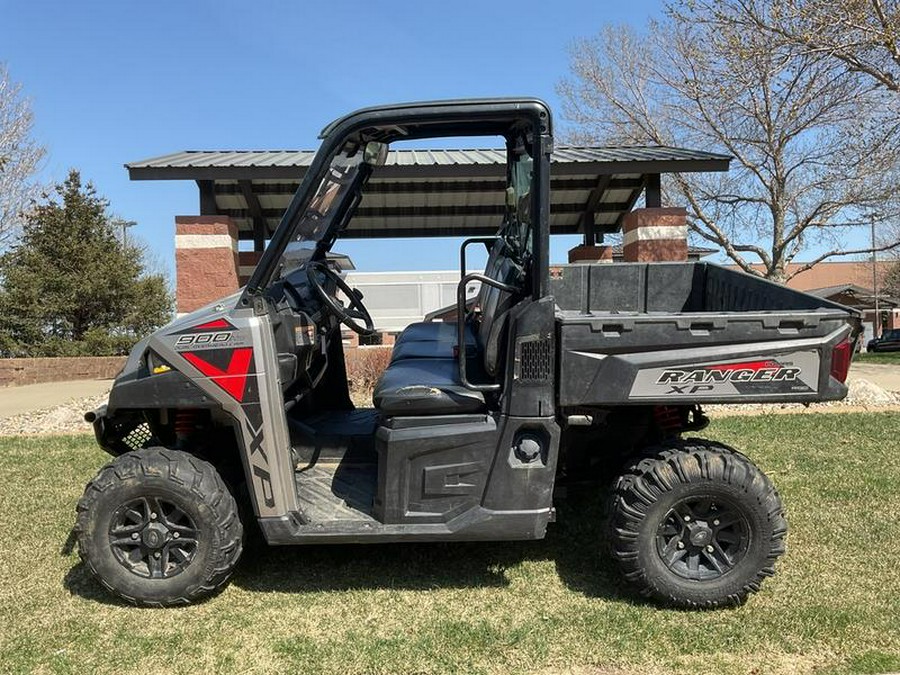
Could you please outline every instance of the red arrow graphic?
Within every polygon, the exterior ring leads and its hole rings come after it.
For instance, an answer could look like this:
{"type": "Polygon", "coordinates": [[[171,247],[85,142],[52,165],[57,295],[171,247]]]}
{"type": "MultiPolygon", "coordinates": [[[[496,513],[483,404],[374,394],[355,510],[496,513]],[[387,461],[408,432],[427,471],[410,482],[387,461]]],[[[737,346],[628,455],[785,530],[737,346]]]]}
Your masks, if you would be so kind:
{"type": "Polygon", "coordinates": [[[200,358],[198,354],[193,352],[183,352],[182,356],[195,367],[238,401],[242,401],[253,350],[252,347],[234,349],[225,371],[200,358]]]}

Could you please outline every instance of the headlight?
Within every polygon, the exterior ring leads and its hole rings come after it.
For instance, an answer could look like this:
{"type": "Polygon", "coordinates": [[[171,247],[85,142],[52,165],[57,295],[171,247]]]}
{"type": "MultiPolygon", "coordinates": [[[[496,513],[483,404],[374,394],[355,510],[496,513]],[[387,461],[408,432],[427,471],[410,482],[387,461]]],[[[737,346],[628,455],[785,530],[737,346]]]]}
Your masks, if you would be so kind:
{"type": "Polygon", "coordinates": [[[161,357],[151,350],[148,350],[147,355],[147,365],[148,371],[152,374],[160,374],[172,370],[172,367],[161,358],[161,357]]]}

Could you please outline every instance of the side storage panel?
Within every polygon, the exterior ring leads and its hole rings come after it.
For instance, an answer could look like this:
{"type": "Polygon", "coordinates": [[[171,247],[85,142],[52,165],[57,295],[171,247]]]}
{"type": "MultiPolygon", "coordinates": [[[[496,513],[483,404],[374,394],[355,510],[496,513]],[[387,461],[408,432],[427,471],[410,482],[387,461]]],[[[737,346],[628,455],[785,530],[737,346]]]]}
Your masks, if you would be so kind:
{"type": "Polygon", "coordinates": [[[376,434],[376,447],[378,454],[378,490],[375,502],[375,517],[383,523],[444,523],[468,510],[479,506],[493,461],[499,434],[495,420],[489,416],[450,416],[431,418],[390,419],[392,427],[380,426],[376,434]]]}
{"type": "Polygon", "coordinates": [[[401,526],[409,540],[433,538],[439,526],[445,526],[437,538],[461,540],[517,540],[542,538],[553,512],[552,503],[560,430],[553,418],[523,418],[462,415],[430,418],[391,418],[376,432],[376,447],[379,454],[378,493],[375,502],[375,515],[387,528],[401,526]]]}

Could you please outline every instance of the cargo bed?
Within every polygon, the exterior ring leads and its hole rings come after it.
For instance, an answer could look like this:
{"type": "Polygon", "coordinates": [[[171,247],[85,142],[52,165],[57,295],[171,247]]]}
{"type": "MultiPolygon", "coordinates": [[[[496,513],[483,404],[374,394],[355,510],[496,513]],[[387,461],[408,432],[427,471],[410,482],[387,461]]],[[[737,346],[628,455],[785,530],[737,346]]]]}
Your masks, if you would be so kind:
{"type": "Polygon", "coordinates": [[[558,306],[556,315],[560,355],[559,404],[564,407],[633,404],[662,404],[752,402],[806,402],[836,400],[847,395],[838,361],[849,356],[859,331],[859,315],[849,308],[746,274],[707,263],[610,263],[552,267],[550,284],[558,306]],[[839,344],[842,355],[833,364],[833,352],[839,344]]]}

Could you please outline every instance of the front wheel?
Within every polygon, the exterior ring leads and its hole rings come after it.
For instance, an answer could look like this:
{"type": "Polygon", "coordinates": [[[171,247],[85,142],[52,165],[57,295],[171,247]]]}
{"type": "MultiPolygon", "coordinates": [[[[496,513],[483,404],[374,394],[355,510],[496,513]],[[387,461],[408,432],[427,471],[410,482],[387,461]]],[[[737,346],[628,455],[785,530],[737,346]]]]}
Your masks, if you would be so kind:
{"type": "Polygon", "coordinates": [[[241,554],[243,531],[235,500],[213,466],[187,453],[163,448],[149,448],[123,454],[102,469],[88,485],[77,506],[76,530],[81,558],[91,571],[108,590],[131,603],[146,606],[163,606],[186,604],[216,591],[228,580],[241,554]]]}
{"type": "Polygon", "coordinates": [[[613,554],[626,578],[644,594],[676,606],[688,608],[709,608],[740,604],[750,593],[758,590],[764,578],[773,574],[775,561],[784,553],[784,541],[787,529],[781,501],[770,480],[745,456],[724,445],[699,439],[689,439],[649,450],[645,456],[634,462],[618,480],[614,490],[611,514],[611,539],[613,554]]]}

